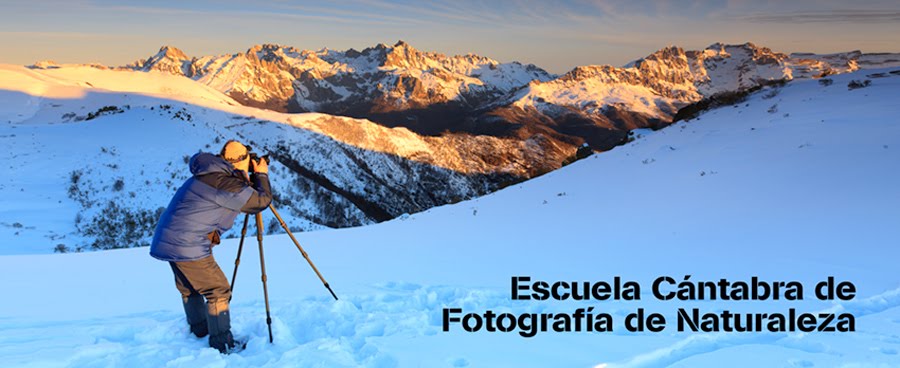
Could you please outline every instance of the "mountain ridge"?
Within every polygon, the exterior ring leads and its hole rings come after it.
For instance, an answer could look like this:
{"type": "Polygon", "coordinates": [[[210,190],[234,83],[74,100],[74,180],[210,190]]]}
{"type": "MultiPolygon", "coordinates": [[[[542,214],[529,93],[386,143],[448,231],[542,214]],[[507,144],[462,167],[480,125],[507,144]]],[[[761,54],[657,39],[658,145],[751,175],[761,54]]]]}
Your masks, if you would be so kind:
{"type": "Polygon", "coordinates": [[[116,69],[148,71],[152,70],[184,76],[214,87],[245,105],[287,112],[317,112],[368,119],[389,127],[402,126],[424,135],[439,135],[450,132],[507,137],[526,137],[545,132],[558,142],[576,145],[586,143],[596,150],[608,150],[620,142],[630,128],[658,128],[670,122],[680,108],[720,93],[739,92],[774,81],[818,77],[872,67],[900,65],[900,57],[895,54],[866,54],[858,51],[824,55],[802,53],[786,54],[748,42],[741,44],[714,43],[702,50],[686,50],[674,45],[669,45],[620,67],[605,65],[580,65],[561,75],[552,74],[532,64],[504,63],[472,53],[452,56],[417,49],[402,39],[391,46],[383,43],[361,50],[304,50],[277,44],[256,44],[243,53],[190,58],[178,49],[164,45],[156,55],[116,69]]]}
{"type": "Polygon", "coordinates": [[[620,142],[629,129],[661,126],[671,121],[678,109],[719,93],[739,92],[774,81],[818,77],[872,67],[900,65],[900,54],[867,54],[857,51],[821,55],[805,53],[784,54],[749,42],[741,44],[714,43],[701,50],[686,50],[674,45],[669,45],[620,67],[605,65],[578,66],[561,75],[552,74],[534,65],[515,62],[501,63],[488,57],[472,54],[448,56],[440,53],[419,50],[402,39],[390,46],[382,43],[361,50],[301,50],[294,47],[269,43],[257,44],[243,52],[213,56],[190,57],[174,46],[162,46],[155,55],[113,70],[155,71],[184,76],[219,90],[244,105],[284,112],[316,112],[367,119],[389,127],[402,126],[424,135],[439,135],[450,132],[507,137],[528,137],[543,132],[558,142],[577,146],[586,143],[596,150],[608,150],[620,142]]]}

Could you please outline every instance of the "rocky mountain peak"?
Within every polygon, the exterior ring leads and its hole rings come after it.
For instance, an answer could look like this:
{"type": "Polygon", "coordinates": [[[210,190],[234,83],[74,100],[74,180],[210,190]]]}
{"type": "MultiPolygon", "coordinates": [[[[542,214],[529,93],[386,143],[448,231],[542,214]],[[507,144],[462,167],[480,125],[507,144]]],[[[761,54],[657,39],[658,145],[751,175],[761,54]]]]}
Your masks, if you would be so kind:
{"type": "Polygon", "coordinates": [[[643,59],[655,60],[659,60],[680,59],[685,58],[686,55],[684,50],[680,47],[672,45],[670,45],[651,54],[643,59]]]}
{"type": "Polygon", "coordinates": [[[189,60],[190,58],[181,50],[173,46],[165,45],[161,46],[158,52],[155,56],[158,59],[166,58],[176,60],[189,60]]]}
{"type": "Polygon", "coordinates": [[[596,78],[606,79],[611,74],[615,73],[617,68],[609,65],[588,65],[584,66],[578,66],[576,67],[559,78],[562,81],[579,81],[596,78]]]}
{"type": "Polygon", "coordinates": [[[709,46],[704,50],[706,50],[723,53],[725,50],[727,45],[721,42],[715,42],[709,46]]]}
{"type": "Polygon", "coordinates": [[[252,58],[265,61],[277,61],[283,59],[284,53],[300,53],[295,48],[274,44],[259,44],[253,46],[247,51],[246,55],[252,58]]]}
{"type": "Polygon", "coordinates": [[[259,44],[255,45],[248,49],[247,53],[260,52],[272,53],[281,50],[294,49],[290,47],[277,44],[264,43],[266,44],[259,44]]]}
{"type": "Polygon", "coordinates": [[[350,58],[355,58],[359,57],[363,55],[362,53],[354,49],[355,48],[350,48],[344,52],[345,55],[350,58]]]}
{"type": "Polygon", "coordinates": [[[655,52],[643,58],[634,61],[624,66],[627,68],[631,68],[646,69],[649,64],[657,65],[658,64],[679,68],[686,67],[688,58],[687,53],[680,47],[670,45],[655,52]]]}
{"type": "Polygon", "coordinates": [[[386,67],[394,67],[398,69],[427,69],[429,66],[428,54],[421,52],[405,42],[400,40],[386,52],[383,64],[382,65],[386,67]]]}
{"type": "Polygon", "coordinates": [[[193,72],[190,65],[193,59],[189,57],[181,50],[173,46],[163,45],[156,54],[147,59],[137,61],[127,66],[126,68],[145,71],[155,70],[177,75],[192,76],[193,72]]]}
{"type": "Polygon", "coordinates": [[[746,42],[742,44],[727,44],[718,42],[711,45],[704,50],[705,51],[722,56],[728,56],[735,51],[739,50],[747,53],[755,59],[762,58],[773,58],[781,60],[788,58],[785,54],[772,51],[770,48],[757,46],[757,45],[751,42],[746,42]]]}
{"type": "Polygon", "coordinates": [[[641,73],[640,83],[651,86],[655,89],[664,91],[664,95],[668,95],[668,89],[656,84],[663,81],[679,85],[692,82],[693,78],[690,68],[690,64],[688,55],[681,47],[673,46],[668,46],[651,54],[644,58],[636,60],[627,66],[636,69],[641,73]]]}

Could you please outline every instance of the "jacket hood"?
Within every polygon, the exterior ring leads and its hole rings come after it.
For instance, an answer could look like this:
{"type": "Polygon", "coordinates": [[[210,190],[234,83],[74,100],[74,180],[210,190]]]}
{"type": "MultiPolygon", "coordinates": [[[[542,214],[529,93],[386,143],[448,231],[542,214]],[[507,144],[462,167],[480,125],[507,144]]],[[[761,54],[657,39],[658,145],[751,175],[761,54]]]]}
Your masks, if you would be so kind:
{"type": "Polygon", "coordinates": [[[204,152],[200,152],[191,157],[189,164],[191,173],[196,176],[217,172],[224,172],[229,174],[233,172],[234,168],[233,165],[217,155],[204,152]]]}

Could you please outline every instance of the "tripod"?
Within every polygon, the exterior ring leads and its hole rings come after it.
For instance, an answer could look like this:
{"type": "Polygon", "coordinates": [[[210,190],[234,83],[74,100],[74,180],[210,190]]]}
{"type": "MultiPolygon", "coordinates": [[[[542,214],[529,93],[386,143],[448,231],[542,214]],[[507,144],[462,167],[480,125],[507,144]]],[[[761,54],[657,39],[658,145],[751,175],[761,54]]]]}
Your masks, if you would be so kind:
{"type": "MultiPolygon", "coordinates": [[[[273,343],[273,338],[271,322],[272,322],[268,297],[267,286],[267,278],[265,266],[263,247],[263,228],[262,213],[255,213],[255,218],[257,229],[257,239],[259,247],[259,252],[263,287],[266,311],[266,321],[268,328],[270,343],[273,343]]],[[[328,283],[323,277],[292,233],[284,221],[271,203],[268,208],[271,210],[282,227],[290,237],[293,242],[335,300],[339,300],[328,283]]],[[[233,292],[243,246],[249,219],[249,214],[245,214],[240,241],[231,283],[231,291],[233,292]]]]}

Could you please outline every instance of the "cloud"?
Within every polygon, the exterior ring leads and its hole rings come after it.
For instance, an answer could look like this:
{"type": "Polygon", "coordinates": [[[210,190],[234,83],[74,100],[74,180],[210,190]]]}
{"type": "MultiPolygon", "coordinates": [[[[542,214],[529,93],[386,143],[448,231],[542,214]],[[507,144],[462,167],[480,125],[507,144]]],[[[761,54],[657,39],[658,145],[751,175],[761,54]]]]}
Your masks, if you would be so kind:
{"type": "Polygon", "coordinates": [[[21,39],[24,38],[47,39],[90,40],[127,40],[132,39],[136,36],[132,34],[117,34],[101,33],[79,32],[65,32],[43,31],[0,31],[0,38],[7,38],[5,37],[21,39]]]}
{"type": "Polygon", "coordinates": [[[895,23],[900,21],[900,11],[892,10],[835,10],[833,11],[810,12],[775,13],[765,14],[756,14],[747,16],[737,17],[742,20],[759,23],[895,23]]]}
{"type": "Polygon", "coordinates": [[[145,6],[112,6],[105,9],[117,12],[126,12],[147,15],[168,15],[201,17],[210,20],[237,21],[247,21],[252,20],[263,23],[271,19],[283,19],[295,21],[310,21],[328,23],[344,23],[358,25],[362,24],[388,26],[397,24],[397,19],[367,19],[358,14],[351,16],[337,12],[313,12],[303,8],[296,7],[290,12],[285,12],[286,7],[272,9],[260,6],[253,9],[233,9],[201,10],[167,7],[145,6]]]}
{"type": "Polygon", "coordinates": [[[429,21],[442,23],[455,22],[466,24],[489,25],[495,25],[512,21],[510,17],[520,14],[520,11],[510,12],[505,11],[518,8],[514,3],[498,3],[486,5],[476,1],[460,1],[448,4],[437,1],[415,1],[408,4],[379,0],[358,0],[357,4],[362,8],[373,10],[387,11],[407,17],[426,19],[429,21]]]}

